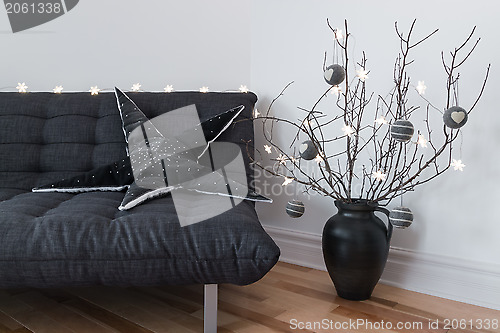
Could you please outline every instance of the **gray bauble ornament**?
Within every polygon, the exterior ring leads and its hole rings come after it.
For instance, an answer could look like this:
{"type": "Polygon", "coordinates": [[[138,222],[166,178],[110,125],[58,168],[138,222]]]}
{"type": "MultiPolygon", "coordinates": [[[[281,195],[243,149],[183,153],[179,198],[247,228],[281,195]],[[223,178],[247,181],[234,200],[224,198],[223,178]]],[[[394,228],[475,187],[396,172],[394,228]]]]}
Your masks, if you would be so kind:
{"type": "Polygon", "coordinates": [[[300,145],[299,150],[300,157],[306,160],[311,160],[315,158],[318,154],[318,151],[311,140],[306,140],[308,141],[305,141],[300,145]]]}
{"type": "Polygon", "coordinates": [[[391,125],[390,129],[391,137],[397,141],[402,142],[406,142],[410,141],[414,133],[414,129],[413,125],[410,121],[399,119],[401,120],[397,120],[391,125]]]}
{"type": "Polygon", "coordinates": [[[344,81],[345,77],[345,71],[344,69],[341,65],[335,64],[328,66],[324,73],[324,78],[327,83],[334,86],[338,85],[344,81]]]}
{"type": "Polygon", "coordinates": [[[293,218],[297,218],[301,217],[304,213],[305,211],[305,207],[303,203],[303,202],[296,200],[292,200],[287,203],[286,208],[286,212],[289,216],[293,218]]]}
{"type": "Polygon", "coordinates": [[[445,125],[450,128],[455,129],[461,128],[467,122],[468,118],[468,114],[464,108],[457,106],[453,106],[445,111],[443,115],[443,120],[445,125]]]}
{"type": "Polygon", "coordinates": [[[412,224],[413,220],[413,214],[411,210],[409,208],[400,206],[396,207],[392,210],[391,211],[389,215],[389,220],[392,225],[397,228],[401,228],[403,229],[408,227],[412,224]]]}

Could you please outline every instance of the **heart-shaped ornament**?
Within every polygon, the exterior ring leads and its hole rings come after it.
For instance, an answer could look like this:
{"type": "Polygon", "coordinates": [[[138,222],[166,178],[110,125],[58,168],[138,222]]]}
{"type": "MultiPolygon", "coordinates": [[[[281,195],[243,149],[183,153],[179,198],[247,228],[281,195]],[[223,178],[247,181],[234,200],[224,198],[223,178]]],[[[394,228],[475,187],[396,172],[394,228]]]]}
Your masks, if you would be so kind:
{"type": "Polygon", "coordinates": [[[307,143],[304,143],[300,145],[299,150],[299,151],[301,154],[305,152],[308,148],[309,147],[307,143]]]}
{"type": "Polygon", "coordinates": [[[450,116],[452,119],[452,120],[458,124],[460,124],[462,122],[466,115],[464,112],[460,111],[453,111],[450,116]]]}
{"type": "Polygon", "coordinates": [[[330,81],[332,77],[333,73],[333,69],[331,68],[329,69],[327,69],[324,73],[324,78],[328,81],[330,81]]]}

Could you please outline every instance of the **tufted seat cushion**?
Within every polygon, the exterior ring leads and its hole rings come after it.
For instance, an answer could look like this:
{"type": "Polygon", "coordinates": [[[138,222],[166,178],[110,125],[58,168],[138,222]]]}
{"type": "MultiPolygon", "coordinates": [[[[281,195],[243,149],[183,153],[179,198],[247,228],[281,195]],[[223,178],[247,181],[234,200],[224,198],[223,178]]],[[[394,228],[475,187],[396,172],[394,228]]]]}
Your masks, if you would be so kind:
{"type": "MultiPolygon", "coordinates": [[[[148,202],[128,211],[119,211],[118,207],[124,196],[124,192],[50,193],[32,193],[31,188],[81,173],[126,157],[125,143],[116,102],[112,93],[93,96],[87,93],[62,94],[36,93],[24,94],[0,93],[0,218],[0,287],[58,287],[102,284],[107,285],[149,285],[191,283],[224,283],[247,284],[260,279],[277,261],[280,250],[259,224],[253,203],[245,201],[228,211],[211,219],[181,228],[170,196],[148,202]]],[[[150,117],[193,103],[197,104],[201,121],[241,103],[247,107],[242,119],[249,117],[256,99],[254,94],[141,93],[131,95],[135,102],[150,117]]],[[[244,149],[244,140],[252,139],[254,133],[250,121],[242,121],[222,135],[220,140],[237,143],[244,149]]],[[[247,170],[250,180],[251,171],[247,164],[247,170]]]]}

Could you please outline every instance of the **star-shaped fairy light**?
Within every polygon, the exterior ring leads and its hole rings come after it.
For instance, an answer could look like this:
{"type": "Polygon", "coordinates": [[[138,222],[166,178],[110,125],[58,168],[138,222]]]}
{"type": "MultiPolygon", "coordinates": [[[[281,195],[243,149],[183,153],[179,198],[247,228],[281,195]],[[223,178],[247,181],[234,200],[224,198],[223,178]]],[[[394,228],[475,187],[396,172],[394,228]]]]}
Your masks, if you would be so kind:
{"type": "Polygon", "coordinates": [[[209,88],[205,86],[202,87],[198,90],[202,93],[207,93],[209,92],[209,88]]]}
{"type": "Polygon", "coordinates": [[[19,93],[26,93],[27,91],[28,86],[24,83],[26,82],[21,82],[23,83],[18,83],[17,87],[15,88],[17,89],[19,93]]]}
{"type": "Polygon", "coordinates": [[[345,135],[350,137],[355,132],[353,128],[350,126],[346,124],[342,127],[342,130],[344,134],[345,135]]]}
{"type": "Polygon", "coordinates": [[[240,85],[239,91],[242,93],[248,93],[249,91],[249,90],[246,85],[240,85]]]}
{"type": "Polygon", "coordinates": [[[426,148],[428,147],[427,142],[428,144],[428,140],[422,135],[420,133],[418,136],[418,139],[416,143],[421,146],[421,147],[426,148]]]}
{"type": "Polygon", "coordinates": [[[270,154],[272,153],[272,149],[271,149],[272,147],[268,145],[264,145],[264,148],[267,153],[270,154]]]}
{"type": "Polygon", "coordinates": [[[386,174],[382,173],[379,169],[378,171],[372,173],[372,178],[373,178],[379,181],[384,181],[386,178],[386,174]]]}
{"type": "Polygon", "coordinates": [[[261,113],[259,112],[257,108],[254,108],[253,115],[254,118],[258,118],[259,117],[261,113]]]}
{"type": "Polygon", "coordinates": [[[339,96],[339,95],[341,92],[341,88],[337,85],[333,86],[331,89],[331,93],[337,95],[335,96],[339,96]]]}
{"type": "Polygon", "coordinates": [[[174,85],[168,85],[164,88],[164,92],[169,93],[173,92],[174,91],[173,86],[174,85]]]}
{"type": "Polygon", "coordinates": [[[63,89],[64,89],[63,86],[59,85],[56,85],[54,89],[53,88],[53,92],[57,94],[61,94],[63,89]]]}
{"type": "Polygon", "coordinates": [[[427,88],[425,85],[424,81],[418,81],[418,84],[416,88],[417,92],[421,95],[424,95],[427,88]]]}
{"type": "Polygon", "coordinates": [[[388,122],[385,118],[384,116],[381,116],[379,117],[374,121],[379,125],[388,124],[388,122]]]}
{"type": "Polygon", "coordinates": [[[131,90],[134,92],[139,92],[141,88],[141,84],[140,83],[136,83],[132,85],[131,90]]]}
{"type": "Polygon", "coordinates": [[[282,184],[282,186],[284,186],[288,185],[293,182],[294,179],[293,178],[283,177],[285,178],[282,184]]]}
{"type": "Polygon", "coordinates": [[[314,160],[319,164],[319,163],[323,162],[323,156],[322,158],[321,154],[317,154],[317,155],[314,160]]]}
{"type": "Polygon", "coordinates": [[[454,158],[451,164],[451,166],[455,169],[453,170],[463,171],[464,166],[465,168],[465,164],[463,164],[461,160],[456,160],[454,158]]]}
{"type": "Polygon", "coordinates": [[[278,164],[281,164],[286,165],[286,161],[287,161],[286,157],[282,154],[280,154],[277,158],[276,160],[280,163],[278,164]]]}
{"type": "Polygon", "coordinates": [[[342,30],[338,28],[337,27],[334,31],[335,40],[336,38],[339,42],[342,41],[343,37],[344,37],[342,33],[342,30]]]}
{"type": "Polygon", "coordinates": [[[356,70],[357,74],[357,76],[363,83],[368,77],[368,71],[367,71],[363,68],[359,68],[361,69],[356,70]]]}
{"type": "Polygon", "coordinates": [[[98,95],[101,90],[101,89],[98,88],[98,86],[91,86],[90,90],[88,91],[92,94],[90,95],[98,95]]]}

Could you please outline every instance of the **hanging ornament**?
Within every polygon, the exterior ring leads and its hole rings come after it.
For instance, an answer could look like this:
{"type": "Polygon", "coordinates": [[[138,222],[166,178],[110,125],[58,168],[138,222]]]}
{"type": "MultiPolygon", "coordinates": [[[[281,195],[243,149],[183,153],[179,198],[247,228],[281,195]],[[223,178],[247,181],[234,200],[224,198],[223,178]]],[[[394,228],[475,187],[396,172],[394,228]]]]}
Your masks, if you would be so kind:
{"type": "Polygon", "coordinates": [[[299,150],[300,157],[306,160],[311,160],[315,158],[318,154],[318,151],[311,140],[306,140],[308,141],[305,141],[300,145],[299,150]]]}
{"type": "Polygon", "coordinates": [[[411,210],[409,208],[400,206],[395,208],[390,212],[389,216],[389,220],[390,222],[394,227],[404,229],[408,227],[412,224],[413,220],[413,214],[411,210]]]}
{"type": "Polygon", "coordinates": [[[455,129],[461,128],[467,122],[468,118],[468,113],[461,107],[457,106],[453,106],[445,111],[443,115],[443,120],[445,125],[450,128],[455,129]]]}
{"type": "Polygon", "coordinates": [[[286,212],[289,216],[293,218],[297,218],[301,217],[304,213],[305,211],[305,207],[303,202],[296,200],[292,200],[287,203],[286,208],[286,212]]]}
{"type": "Polygon", "coordinates": [[[392,124],[390,129],[391,137],[397,141],[402,142],[406,142],[410,141],[414,133],[414,129],[413,125],[410,121],[399,119],[401,120],[397,120],[392,124]]]}
{"type": "Polygon", "coordinates": [[[335,64],[328,66],[324,73],[324,78],[327,83],[334,86],[338,85],[344,81],[345,77],[345,71],[344,69],[341,65],[335,64]]]}

